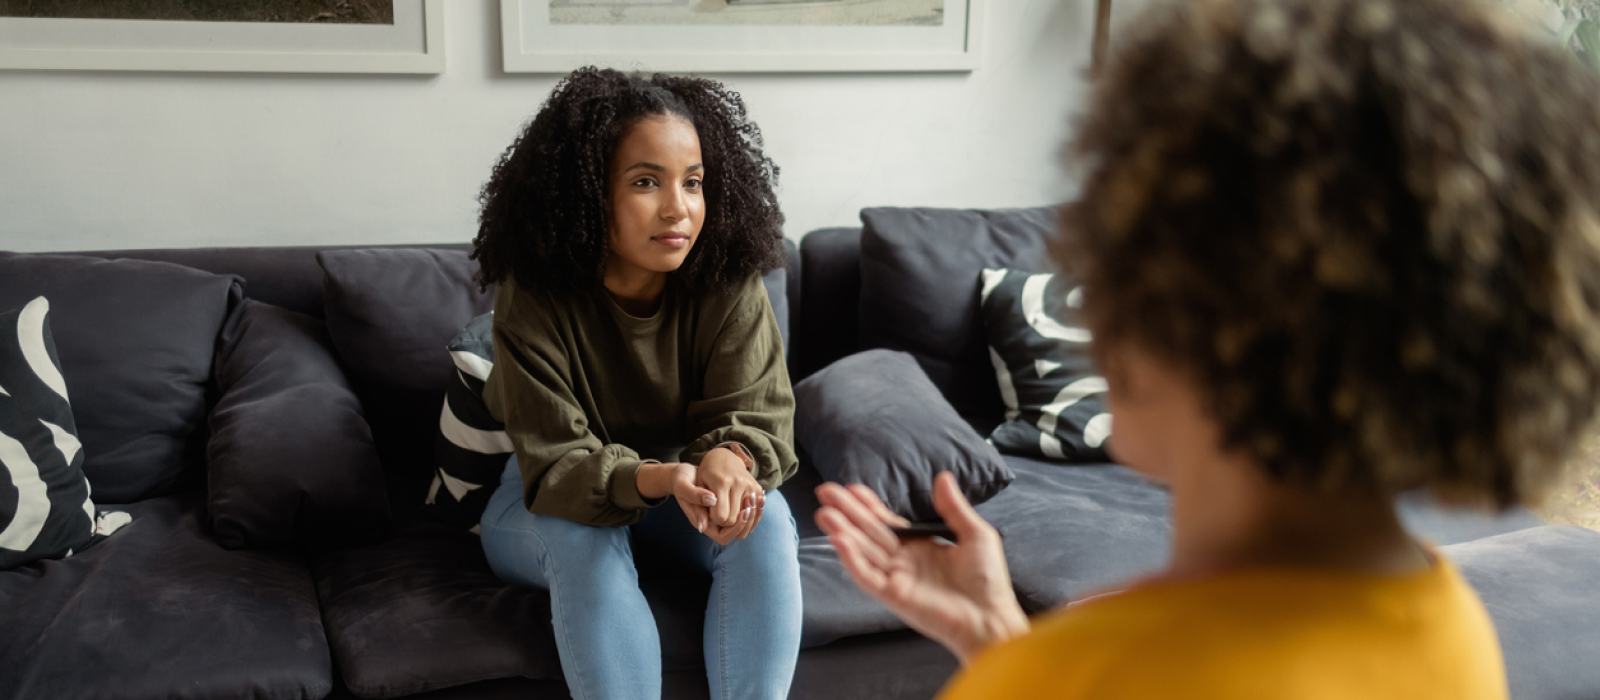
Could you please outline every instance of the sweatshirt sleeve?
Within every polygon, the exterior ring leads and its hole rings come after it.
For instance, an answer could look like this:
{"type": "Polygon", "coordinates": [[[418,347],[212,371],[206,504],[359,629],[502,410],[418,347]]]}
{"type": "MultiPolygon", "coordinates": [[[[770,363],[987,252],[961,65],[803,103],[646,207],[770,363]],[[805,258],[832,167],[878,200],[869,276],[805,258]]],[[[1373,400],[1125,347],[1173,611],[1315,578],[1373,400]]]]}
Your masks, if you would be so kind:
{"type": "Polygon", "coordinates": [[[524,484],[524,503],[531,513],[553,516],[593,526],[624,526],[638,521],[647,509],[666,499],[644,499],[637,490],[637,472],[644,462],[634,450],[619,444],[606,444],[588,428],[588,418],[573,393],[567,345],[546,313],[526,307],[503,311],[500,303],[513,293],[501,291],[494,326],[495,365],[487,391],[490,408],[498,408],[516,453],[524,484]]]}
{"type": "Polygon", "coordinates": [[[708,349],[700,396],[687,403],[687,429],[690,440],[680,459],[697,464],[715,447],[732,442],[743,445],[754,460],[754,475],[764,489],[770,492],[795,473],[798,463],[793,447],[793,421],[795,402],[784,358],[781,334],[760,277],[753,274],[746,282],[737,301],[708,349]]]}

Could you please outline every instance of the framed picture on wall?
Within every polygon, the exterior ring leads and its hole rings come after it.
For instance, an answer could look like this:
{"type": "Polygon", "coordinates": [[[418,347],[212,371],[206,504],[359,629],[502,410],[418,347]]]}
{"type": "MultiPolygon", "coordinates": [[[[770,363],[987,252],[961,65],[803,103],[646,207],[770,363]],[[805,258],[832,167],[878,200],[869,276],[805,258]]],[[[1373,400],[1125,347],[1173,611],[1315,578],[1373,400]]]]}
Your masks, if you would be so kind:
{"type": "Polygon", "coordinates": [[[501,0],[503,69],[515,73],[564,73],[589,64],[622,69],[670,72],[806,72],[969,71],[978,66],[985,0],[501,0]]]}
{"type": "Polygon", "coordinates": [[[443,0],[263,0],[255,2],[232,0],[0,0],[0,69],[33,69],[322,73],[385,73],[438,74],[444,70],[443,0]]]}

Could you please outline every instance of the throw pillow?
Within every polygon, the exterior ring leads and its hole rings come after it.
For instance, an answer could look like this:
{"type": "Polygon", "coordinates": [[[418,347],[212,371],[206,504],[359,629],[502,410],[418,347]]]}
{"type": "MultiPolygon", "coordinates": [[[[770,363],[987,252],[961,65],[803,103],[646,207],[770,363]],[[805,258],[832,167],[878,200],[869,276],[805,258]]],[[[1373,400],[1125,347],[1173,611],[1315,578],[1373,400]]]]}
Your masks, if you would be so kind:
{"type": "Polygon", "coordinates": [[[362,407],[340,367],[322,321],[269,304],[247,299],[226,324],[217,353],[215,375],[220,396],[209,420],[212,433],[208,446],[208,511],[217,543],[229,549],[307,544],[338,546],[374,540],[386,532],[391,517],[384,477],[362,407]]]}
{"type": "Polygon", "coordinates": [[[860,347],[909,351],[960,415],[980,420],[991,420],[1003,410],[988,362],[978,300],[978,274],[984,268],[1028,269],[1034,272],[1049,272],[1048,242],[1055,232],[1059,214],[1055,208],[980,210],[872,208],[862,210],[859,313],[857,317],[860,347]]]}
{"type": "Polygon", "coordinates": [[[431,456],[440,397],[451,383],[459,383],[440,348],[470,320],[493,308],[494,288],[481,293],[472,278],[478,267],[463,249],[402,248],[324,250],[316,256],[325,273],[323,290],[327,328],[357,395],[362,399],[384,469],[390,474],[414,477],[418,487],[425,483],[424,475],[432,474],[431,456]]]}
{"type": "Polygon", "coordinates": [[[1076,312],[1082,292],[1062,274],[1038,274],[1006,269],[984,269],[981,274],[980,300],[991,359],[1005,407],[1005,421],[989,436],[992,443],[1003,452],[1071,461],[1106,462],[1105,443],[1111,432],[1111,417],[1105,405],[1106,380],[1096,374],[1088,348],[1091,333],[1077,324],[1076,312]]]}
{"type": "Polygon", "coordinates": [[[198,486],[203,480],[208,402],[215,349],[223,322],[243,297],[239,278],[161,262],[50,254],[0,253],[0,310],[20,307],[40,295],[48,298],[55,322],[52,329],[84,452],[83,474],[94,484],[96,500],[101,503],[129,503],[198,486]]]}
{"type": "Polygon", "coordinates": [[[483,399],[484,384],[493,368],[492,312],[475,317],[447,346],[453,365],[456,380],[447,387],[439,421],[439,432],[435,448],[435,475],[426,497],[424,512],[440,521],[477,531],[480,518],[513,450],[504,425],[493,418],[483,399]]]}
{"type": "Polygon", "coordinates": [[[839,360],[795,385],[797,441],[823,478],[845,484],[866,484],[895,512],[914,521],[935,520],[939,517],[932,504],[933,479],[941,471],[952,471],[963,493],[975,504],[989,500],[1015,478],[999,453],[959,416],[925,374],[911,354],[896,351],[869,350],[839,360]]]}
{"type": "MultiPolygon", "coordinates": [[[[98,518],[82,468],[83,454],[56,350],[48,322],[49,302],[42,296],[17,309],[0,315],[0,461],[5,469],[5,481],[0,483],[0,569],[9,569],[35,560],[65,557],[89,545],[95,538],[98,518]]],[[[126,513],[107,518],[108,531],[128,522],[126,513]]]]}

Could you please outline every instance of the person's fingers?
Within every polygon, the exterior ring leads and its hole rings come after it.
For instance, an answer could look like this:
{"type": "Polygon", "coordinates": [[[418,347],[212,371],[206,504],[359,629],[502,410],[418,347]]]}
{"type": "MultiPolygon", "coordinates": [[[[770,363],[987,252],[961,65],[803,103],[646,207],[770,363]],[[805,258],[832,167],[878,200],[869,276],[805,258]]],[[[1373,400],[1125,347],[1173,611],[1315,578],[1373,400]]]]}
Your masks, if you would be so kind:
{"type": "Polygon", "coordinates": [[[856,524],[834,507],[825,507],[819,510],[817,517],[819,524],[829,536],[831,542],[849,542],[853,550],[865,560],[886,571],[891,567],[894,553],[898,550],[899,542],[894,540],[892,546],[886,548],[863,532],[856,524]]]}
{"type": "Polygon", "coordinates": [[[841,563],[850,577],[862,590],[875,597],[881,596],[887,591],[888,577],[884,571],[870,563],[860,550],[853,540],[830,536],[841,563]]]}
{"type": "Polygon", "coordinates": [[[724,527],[731,525],[736,517],[739,504],[734,499],[732,484],[727,484],[716,490],[717,503],[712,508],[710,515],[713,521],[718,525],[724,527]]]}
{"type": "Polygon", "coordinates": [[[759,526],[764,512],[765,499],[764,496],[757,499],[754,509],[754,514],[750,524],[749,531],[752,532],[759,526]]]}
{"type": "Polygon", "coordinates": [[[696,486],[690,485],[690,492],[695,500],[702,506],[709,507],[717,505],[718,501],[717,494],[712,490],[696,486]]]}
{"type": "Polygon", "coordinates": [[[867,507],[869,511],[874,513],[885,522],[901,526],[911,525],[909,520],[893,512],[882,502],[871,488],[861,484],[851,484],[845,488],[867,507]]]}
{"type": "Polygon", "coordinates": [[[707,523],[706,508],[694,505],[691,501],[687,501],[683,499],[678,499],[678,503],[683,511],[688,522],[700,532],[704,533],[707,523]]]}
{"type": "Polygon", "coordinates": [[[896,536],[890,531],[881,518],[852,493],[836,484],[825,483],[816,490],[820,501],[834,508],[853,523],[868,538],[881,547],[892,551],[899,544],[896,536]]]}
{"type": "Polygon", "coordinates": [[[994,532],[991,526],[979,516],[958,488],[954,476],[949,472],[940,472],[935,479],[933,498],[935,509],[955,535],[959,541],[971,538],[986,538],[994,532]]]}

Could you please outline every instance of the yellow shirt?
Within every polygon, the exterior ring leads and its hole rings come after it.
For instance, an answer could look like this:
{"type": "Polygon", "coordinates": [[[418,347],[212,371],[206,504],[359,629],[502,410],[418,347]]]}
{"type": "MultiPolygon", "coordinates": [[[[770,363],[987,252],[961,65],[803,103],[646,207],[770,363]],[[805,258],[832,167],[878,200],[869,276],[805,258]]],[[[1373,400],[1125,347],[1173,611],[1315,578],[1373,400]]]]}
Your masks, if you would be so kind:
{"type": "Polygon", "coordinates": [[[1272,569],[1240,571],[1202,579],[1145,583],[1115,594],[1089,600],[1036,621],[1033,633],[985,651],[946,687],[941,700],[1015,699],[1144,698],[1314,700],[1504,700],[1507,696],[1502,657],[1492,624],[1478,598],[1451,564],[1438,557],[1431,568],[1414,574],[1387,576],[1272,569]]]}

